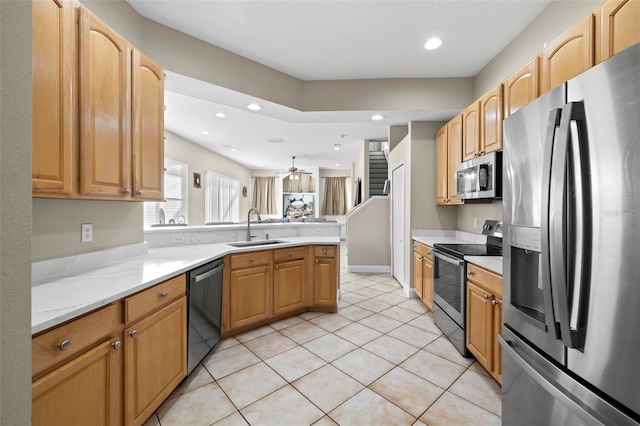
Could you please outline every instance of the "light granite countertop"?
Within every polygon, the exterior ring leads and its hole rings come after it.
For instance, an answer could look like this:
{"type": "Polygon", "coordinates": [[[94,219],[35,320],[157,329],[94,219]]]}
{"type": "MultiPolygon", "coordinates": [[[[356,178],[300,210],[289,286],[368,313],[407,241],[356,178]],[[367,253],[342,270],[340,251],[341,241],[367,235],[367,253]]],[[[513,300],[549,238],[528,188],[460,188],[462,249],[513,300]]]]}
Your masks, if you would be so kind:
{"type": "MultiPolygon", "coordinates": [[[[256,246],[247,248],[237,248],[225,243],[195,244],[176,246],[131,250],[116,260],[106,252],[103,257],[109,260],[97,266],[73,273],[62,274],[50,279],[43,278],[32,283],[32,335],[101,307],[177,275],[181,274],[230,253],[313,244],[340,244],[340,236],[311,236],[287,236],[284,243],[272,244],[265,247],[256,246]]],[[[65,267],[78,262],[78,256],[52,261],[64,264],[65,267]]],[[[89,255],[100,258],[100,251],[89,255]]],[[[40,272],[37,276],[47,276],[40,272]]]]}

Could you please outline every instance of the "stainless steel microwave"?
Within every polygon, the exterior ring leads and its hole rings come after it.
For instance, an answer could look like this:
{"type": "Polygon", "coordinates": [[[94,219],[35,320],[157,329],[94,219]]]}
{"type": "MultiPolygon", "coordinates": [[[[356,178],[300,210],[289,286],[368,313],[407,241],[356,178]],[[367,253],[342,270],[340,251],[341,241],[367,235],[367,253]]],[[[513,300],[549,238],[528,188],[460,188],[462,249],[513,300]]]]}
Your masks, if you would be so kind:
{"type": "Polygon", "coordinates": [[[456,191],[458,199],[498,199],[502,198],[502,151],[497,151],[457,164],[456,169],[456,191]]]}

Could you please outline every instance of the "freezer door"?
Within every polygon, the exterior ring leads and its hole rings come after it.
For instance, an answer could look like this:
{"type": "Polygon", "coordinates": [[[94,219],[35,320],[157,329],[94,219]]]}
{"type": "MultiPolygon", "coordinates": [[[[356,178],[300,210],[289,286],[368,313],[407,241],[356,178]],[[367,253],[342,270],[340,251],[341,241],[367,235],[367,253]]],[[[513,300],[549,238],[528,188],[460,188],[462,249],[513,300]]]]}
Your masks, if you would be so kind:
{"type": "MultiPolygon", "coordinates": [[[[640,416],[640,245],[640,43],[618,54],[568,82],[568,100],[584,110],[583,117],[570,122],[570,143],[579,145],[589,160],[582,172],[588,179],[585,191],[591,199],[591,206],[585,206],[583,214],[591,223],[591,232],[582,238],[590,242],[591,251],[584,278],[576,290],[569,289],[569,320],[572,330],[584,328],[584,343],[567,352],[567,367],[576,374],[640,416]]],[[[574,247],[568,247],[568,274],[577,270],[580,256],[574,247]]],[[[568,226],[572,228],[570,216],[568,226]]]]}
{"type": "Polygon", "coordinates": [[[574,426],[595,425],[638,426],[638,423],[569,376],[559,367],[542,356],[526,343],[505,327],[499,341],[503,348],[502,418],[503,425],[538,425],[542,426],[557,425],[570,425],[574,426]]]}

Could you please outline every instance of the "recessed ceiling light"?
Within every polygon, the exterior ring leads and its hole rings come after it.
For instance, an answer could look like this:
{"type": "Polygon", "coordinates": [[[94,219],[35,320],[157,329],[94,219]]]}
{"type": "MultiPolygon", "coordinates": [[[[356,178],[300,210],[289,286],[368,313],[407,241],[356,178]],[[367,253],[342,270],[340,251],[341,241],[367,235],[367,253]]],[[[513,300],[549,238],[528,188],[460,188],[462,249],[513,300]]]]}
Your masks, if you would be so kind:
{"type": "Polygon", "coordinates": [[[385,118],[385,116],[380,114],[376,114],[371,117],[372,120],[377,121],[381,120],[385,118]]]}
{"type": "Polygon", "coordinates": [[[424,45],[424,48],[428,50],[433,50],[439,48],[442,44],[443,43],[442,39],[441,39],[437,37],[433,37],[428,40],[427,41],[424,45]]]}
{"type": "Polygon", "coordinates": [[[230,151],[232,152],[236,152],[236,149],[235,148],[231,148],[230,151]]]}
{"type": "Polygon", "coordinates": [[[338,166],[340,166],[340,164],[338,163],[333,164],[337,167],[338,166]]]}
{"type": "Polygon", "coordinates": [[[202,135],[208,135],[209,133],[208,131],[204,130],[200,132],[202,135]]]}
{"type": "Polygon", "coordinates": [[[333,147],[334,150],[339,151],[341,148],[341,144],[334,144],[333,147]]]}
{"type": "Polygon", "coordinates": [[[226,116],[227,115],[221,112],[218,113],[216,113],[216,117],[221,118],[225,118],[226,116]]]}
{"type": "Polygon", "coordinates": [[[253,111],[258,111],[262,109],[263,108],[259,105],[254,103],[248,105],[247,108],[253,111]]]}

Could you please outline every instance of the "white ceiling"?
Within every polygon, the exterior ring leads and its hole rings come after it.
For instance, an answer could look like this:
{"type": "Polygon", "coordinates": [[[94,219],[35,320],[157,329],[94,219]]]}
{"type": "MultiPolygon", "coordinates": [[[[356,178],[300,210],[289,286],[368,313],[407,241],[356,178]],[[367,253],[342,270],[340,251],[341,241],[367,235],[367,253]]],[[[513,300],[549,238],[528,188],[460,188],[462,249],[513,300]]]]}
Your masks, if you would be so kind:
{"type": "MultiPolygon", "coordinates": [[[[473,77],[541,12],[552,0],[446,1],[427,0],[345,1],[311,0],[281,1],[127,0],[142,16],[303,80],[338,80],[386,78],[473,77]],[[440,36],[445,42],[437,51],[426,51],[422,46],[430,36],[440,36]]],[[[362,139],[386,139],[388,125],[417,120],[442,120],[450,118],[456,111],[402,111],[386,112],[386,120],[377,123],[370,120],[371,112],[304,113],[273,104],[258,113],[248,112],[244,107],[255,98],[168,72],[166,87],[166,129],[252,168],[288,168],[293,154],[298,156],[296,167],[350,168],[362,139]],[[284,144],[272,144],[266,141],[270,139],[285,139],[284,144]],[[334,143],[341,143],[343,149],[339,152],[331,150],[334,143]],[[228,118],[216,119],[214,114],[223,110],[228,118]],[[208,130],[210,135],[200,135],[201,130],[208,130]]]]}

